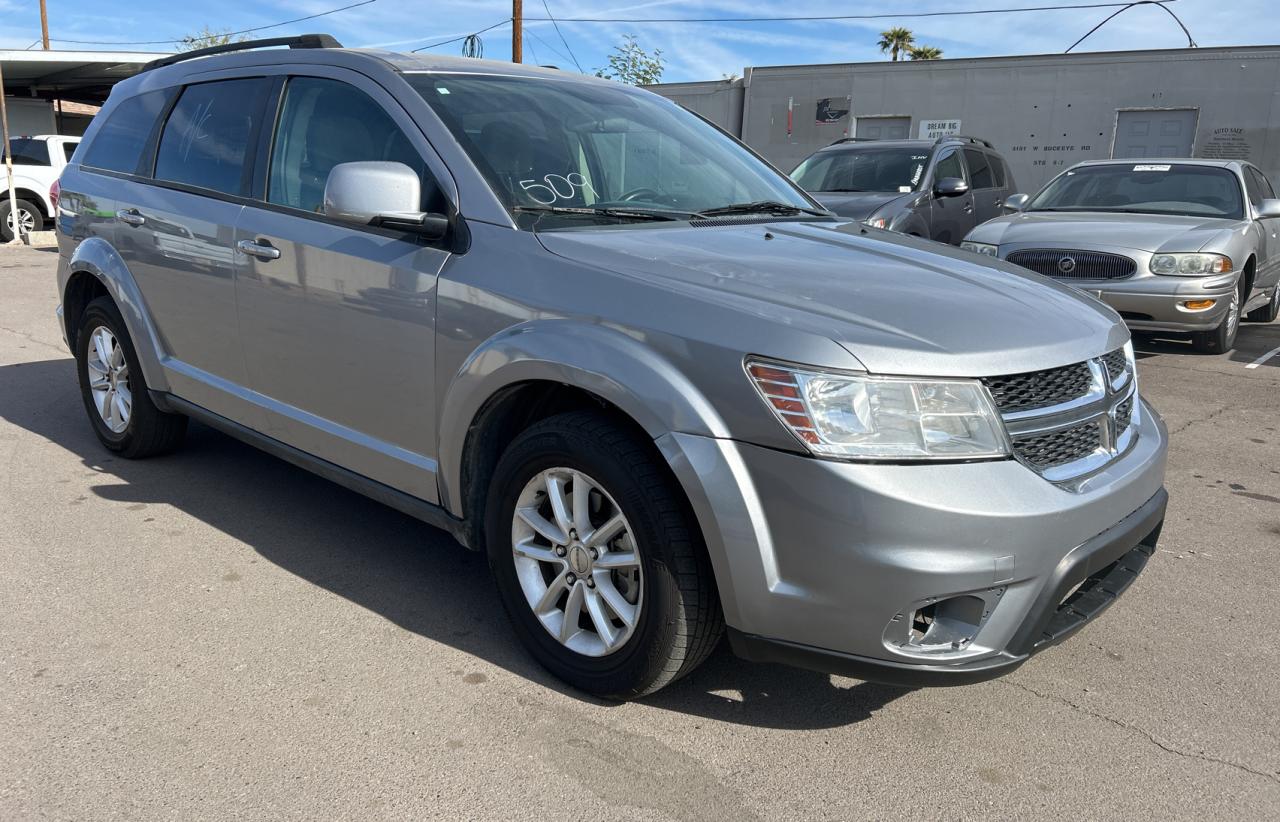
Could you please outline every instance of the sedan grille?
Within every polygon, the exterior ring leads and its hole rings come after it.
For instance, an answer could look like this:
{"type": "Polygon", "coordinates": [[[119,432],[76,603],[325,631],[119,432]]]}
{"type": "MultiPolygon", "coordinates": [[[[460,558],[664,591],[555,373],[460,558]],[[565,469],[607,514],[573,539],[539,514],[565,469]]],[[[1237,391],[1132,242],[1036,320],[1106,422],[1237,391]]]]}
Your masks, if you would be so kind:
{"type": "Polygon", "coordinates": [[[1088,363],[1082,362],[1070,366],[1005,376],[983,378],[984,382],[990,391],[999,411],[1004,414],[1059,405],[1085,396],[1091,388],[1092,376],[1088,363]]]}
{"type": "Polygon", "coordinates": [[[1008,262],[1025,267],[1042,275],[1061,279],[1082,280],[1109,280],[1122,279],[1132,276],[1137,268],[1133,259],[1120,255],[1101,252],[1064,249],[1025,249],[1009,253],[1006,258],[1008,262]]]}
{"type": "Polygon", "coordinates": [[[1098,421],[1091,421],[1074,427],[1044,434],[1014,439],[1014,446],[1023,460],[1038,469],[1054,468],[1082,459],[1094,453],[1102,447],[1102,432],[1098,421]]]}

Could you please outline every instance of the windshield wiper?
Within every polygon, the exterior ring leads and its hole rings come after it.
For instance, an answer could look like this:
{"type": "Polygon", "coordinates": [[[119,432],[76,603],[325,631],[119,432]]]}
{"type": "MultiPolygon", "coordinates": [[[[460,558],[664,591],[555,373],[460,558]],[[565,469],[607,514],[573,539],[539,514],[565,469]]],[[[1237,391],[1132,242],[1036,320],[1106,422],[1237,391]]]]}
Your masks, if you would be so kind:
{"type": "Polygon", "coordinates": [[[774,201],[765,200],[752,202],[733,204],[701,211],[697,216],[702,217],[723,216],[739,214],[765,213],[779,215],[806,214],[827,217],[832,215],[829,211],[801,207],[774,201]]]}
{"type": "Polygon", "coordinates": [[[662,221],[674,221],[700,216],[693,212],[605,207],[601,208],[553,206],[515,206],[511,210],[522,213],[616,217],[614,218],[662,221]]]}

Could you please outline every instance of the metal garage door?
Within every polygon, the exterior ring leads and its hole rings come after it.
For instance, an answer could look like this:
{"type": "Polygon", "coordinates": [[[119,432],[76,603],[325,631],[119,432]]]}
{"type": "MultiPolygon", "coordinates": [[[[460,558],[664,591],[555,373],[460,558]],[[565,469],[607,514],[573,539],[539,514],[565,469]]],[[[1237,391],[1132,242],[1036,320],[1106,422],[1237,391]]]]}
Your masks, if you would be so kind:
{"type": "Polygon", "coordinates": [[[883,117],[866,117],[857,119],[855,137],[869,139],[905,139],[909,136],[910,124],[910,117],[897,118],[883,117]]]}
{"type": "Polygon", "coordinates": [[[1173,110],[1118,111],[1116,137],[1113,152],[1114,158],[1149,157],[1191,157],[1198,115],[1198,109],[1177,109],[1173,110]]]}

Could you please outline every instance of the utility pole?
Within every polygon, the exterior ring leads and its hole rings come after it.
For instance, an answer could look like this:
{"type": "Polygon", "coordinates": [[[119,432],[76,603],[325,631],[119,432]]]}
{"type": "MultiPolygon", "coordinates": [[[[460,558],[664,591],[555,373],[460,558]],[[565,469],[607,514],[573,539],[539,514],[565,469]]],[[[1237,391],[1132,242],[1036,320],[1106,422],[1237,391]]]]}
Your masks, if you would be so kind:
{"type": "Polygon", "coordinates": [[[18,210],[13,174],[12,153],[12,147],[10,142],[7,115],[7,107],[4,96],[3,77],[3,71],[0,67],[0,131],[4,144],[4,158],[7,175],[7,184],[10,208],[10,218],[13,229],[10,244],[30,244],[30,240],[18,210]]]}
{"type": "Polygon", "coordinates": [[[522,0],[513,0],[512,23],[512,63],[522,63],[522,27],[523,5],[522,0]]]}
{"type": "Polygon", "coordinates": [[[46,0],[39,0],[39,5],[41,20],[43,50],[49,50],[50,46],[46,0]]]}

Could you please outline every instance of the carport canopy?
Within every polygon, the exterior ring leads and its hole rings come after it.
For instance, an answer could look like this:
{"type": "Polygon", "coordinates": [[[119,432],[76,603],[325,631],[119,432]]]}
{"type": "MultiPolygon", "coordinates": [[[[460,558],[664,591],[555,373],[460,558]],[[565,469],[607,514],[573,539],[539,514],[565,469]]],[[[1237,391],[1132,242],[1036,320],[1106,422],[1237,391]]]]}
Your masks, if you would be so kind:
{"type": "Polygon", "coordinates": [[[148,61],[167,55],[160,53],[102,51],[25,50],[0,50],[0,67],[3,71],[4,94],[19,97],[45,99],[60,99],[101,106],[114,84],[139,72],[148,61]]]}

